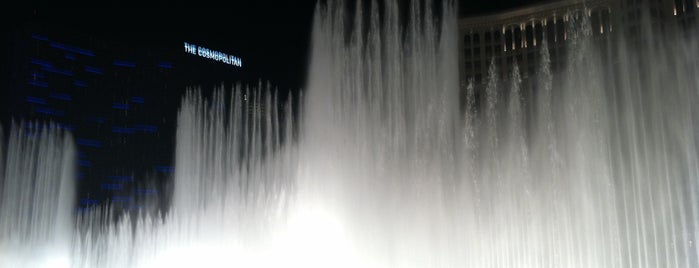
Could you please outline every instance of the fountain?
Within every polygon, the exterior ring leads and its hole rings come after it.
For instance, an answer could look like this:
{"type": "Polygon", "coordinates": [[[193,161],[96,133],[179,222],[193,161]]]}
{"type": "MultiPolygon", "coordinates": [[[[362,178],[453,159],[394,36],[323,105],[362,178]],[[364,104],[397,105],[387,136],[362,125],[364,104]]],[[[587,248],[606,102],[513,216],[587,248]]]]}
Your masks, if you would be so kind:
{"type": "MultiPolygon", "coordinates": [[[[71,243],[73,225],[74,188],[75,150],[71,135],[58,128],[56,124],[29,123],[14,124],[10,134],[5,160],[0,156],[0,186],[2,184],[0,199],[0,267],[65,267],[71,243]]],[[[0,140],[4,140],[0,129],[0,140]]],[[[0,155],[4,153],[0,146],[0,155]]]]}
{"type": "MultiPolygon", "coordinates": [[[[58,160],[41,158],[42,154],[23,154],[38,146],[16,134],[10,138],[0,214],[0,245],[18,243],[32,250],[44,245],[46,233],[72,234],[72,239],[59,238],[58,256],[72,267],[179,267],[183,266],[302,267],[690,267],[699,265],[698,235],[699,121],[699,39],[670,30],[661,32],[646,25],[639,42],[631,42],[620,34],[603,43],[593,40],[585,16],[570,16],[568,59],[560,72],[552,71],[546,42],[541,43],[540,63],[530,95],[526,93],[517,64],[502,78],[492,62],[485,84],[470,83],[460,90],[458,79],[456,14],[450,2],[437,9],[414,0],[405,8],[392,1],[370,3],[365,10],[359,0],[352,13],[341,3],[318,4],[315,16],[307,87],[295,118],[293,106],[283,106],[269,84],[216,89],[210,98],[203,97],[200,89],[193,88],[185,95],[178,115],[173,204],[165,215],[141,214],[112,221],[109,207],[80,215],[71,230],[69,212],[41,205],[70,193],[69,188],[53,188],[49,197],[27,201],[16,195],[53,182],[45,175],[68,169],[72,150],[68,143],[48,143],[44,149],[64,156],[58,160]],[[60,217],[62,231],[46,231],[49,226],[27,227],[4,223],[25,220],[45,224],[52,217],[60,217]],[[37,173],[14,175],[18,162],[36,163],[37,173]],[[18,187],[21,175],[37,182],[31,187],[18,187]],[[19,242],[7,234],[13,232],[30,237],[29,242],[19,242]],[[23,206],[37,206],[36,216],[6,213],[28,213],[23,206]],[[614,53],[601,54],[602,45],[614,53]]],[[[15,251],[3,251],[5,256],[20,260],[30,258],[15,251]]]]}
{"type": "Polygon", "coordinates": [[[501,80],[493,63],[485,86],[470,84],[466,87],[465,113],[460,115],[457,80],[455,17],[448,4],[439,19],[432,17],[433,10],[413,2],[407,26],[400,23],[397,7],[389,2],[379,8],[373,2],[367,15],[358,8],[353,18],[333,4],[319,10],[314,27],[312,58],[299,145],[299,170],[297,195],[323,207],[341,225],[342,247],[349,246],[341,255],[363,267],[689,267],[699,265],[696,245],[697,227],[697,112],[699,51],[696,36],[683,36],[671,29],[661,32],[644,22],[644,32],[632,40],[621,34],[604,43],[594,40],[585,15],[569,15],[568,58],[560,73],[552,73],[546,42],[541,50],[541,63],[532,94],[526,95],[517,65],[501,80]],[[613,51],[604,55],[601,47],[613,51]]]}

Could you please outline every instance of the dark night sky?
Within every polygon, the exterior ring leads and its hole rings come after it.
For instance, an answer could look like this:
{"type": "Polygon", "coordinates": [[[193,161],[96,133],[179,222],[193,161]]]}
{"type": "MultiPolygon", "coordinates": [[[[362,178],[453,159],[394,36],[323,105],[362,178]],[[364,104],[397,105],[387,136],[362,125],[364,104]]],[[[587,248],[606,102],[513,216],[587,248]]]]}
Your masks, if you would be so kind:
{"type": "MultiPolygon", "coordinates": [[[[206,1],[172,1],[165,3],[152,3],[144,6],[141,2],[118,1],[94,2],[80,2],[58,3],[51,1],[34,1],[17,10],[5,10],[5,27],[17,27],[26,21],[38,21],[96,35],[100,37],[127,41],[131,40],[147,46],[180,45],[184,41],[195,42],[208,47],[240,56],[248,69],[263,76],[261,79],[277,83],[282,87],[301,88],[306,78],[306,70],[312,19],[316,0],[297,0],[293,1],[237,1],[210,3],[206,1]]],[[[461,16],[494,12],[528,4],[534,0],[460,0],[459,5],[459,12],[461,16]]],[[[6,42],[12,42],[7,37],[6,42]]]]}

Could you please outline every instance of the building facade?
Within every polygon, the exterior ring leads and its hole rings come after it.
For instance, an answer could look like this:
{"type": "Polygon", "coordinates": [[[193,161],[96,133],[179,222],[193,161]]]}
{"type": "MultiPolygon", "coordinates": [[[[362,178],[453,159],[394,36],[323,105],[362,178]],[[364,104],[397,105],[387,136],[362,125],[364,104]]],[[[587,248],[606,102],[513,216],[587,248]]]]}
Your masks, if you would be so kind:
{"type": "Polygon", "coordinates": [[[107,203],[117,210],[130,211],[167,207],[165,191],[173,173],[177,114],[181,100],[188,87],[201,86],[203,95],[209,95],[215,86],[246,80],[247,73],[240,67],[185,52],[182,41],[153,44],[142,44],[137,40],[117,40],[40,24],[29,24],[13,33],[10,86],[6,93],[4,129],[12,127],[37,128],[32,122],[52,122],[71,132],[77,148],[77,177],[79,210],[107,203]],[[15,121],[11,127],[9,121],[15,121]]]}
{"type": "Polygon", "coordinates": [[[488,74],[489,65],[492,61],[495,65],[501,78],[506,77],[515,62],[518,64],[523,81],[527,81],[529,76],[534,73],[540,59],[540,47],[546,38],[551,60],[551,68],[555,70],[564,64],[569,28],[570,16],[583,15],[589,16],[595,35],[604,35],[614,30],[610,20],[612,8],[607,0],[586,1],[570,0],[564,0],[531,6],[496,14],[465,18],[459,19],[459,50],[460,54],[459,61],[461,82],[462,86],[470,79],[476,85],[482,85],[488,74]]]}
{"type": "MultiPolygon", "coordinates": [[[[529,77],[535,72],[540,60],[540,51],[542,40],[547,39],[552,71],[558,71],[565,63],[567,45],[571,23],[585,16],[589,21],[594,39],[605,40],[612,36],[611,32],[620,31],[625,35],[636,38],[641,36],[641,23],[646,23],[642,18],[649,18],[649,23],[660,28],[679,26],[683,29],[688,30],[695,25],[699,1],[695,0],[560,0],[533,5],[499,13],[463,18],[459,19],[459,55],[460,81],[463,88],[471,80],[477,88],[482,87],[488,75],[489,64],[493,61],[501,78],[505,78],[511,72],[513,64],[517,62],[524,86],[530,85],[529,77]]],[[[691,34],[691,30],[685,32],[691,34]]]]}

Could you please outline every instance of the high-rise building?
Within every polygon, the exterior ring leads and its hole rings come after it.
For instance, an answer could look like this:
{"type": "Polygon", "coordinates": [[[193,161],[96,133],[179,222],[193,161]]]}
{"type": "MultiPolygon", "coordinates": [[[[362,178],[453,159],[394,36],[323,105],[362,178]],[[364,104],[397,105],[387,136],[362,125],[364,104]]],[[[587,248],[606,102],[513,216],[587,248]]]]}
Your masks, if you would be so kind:
{"type": "Polygon", "coordinates": [[[140,40],[117,40],[42,24],[29,24],[13,33],[10,85],[4,107],[8,114],[5,129],[9,128],[9,121],[14,120],[17,127],[36,128],[31,122],[54,122],[60,127],[71,131],[77,147],[78,203],[81,209],[108,202],[116,209],[141,210],[151,200],[158,200],[153,206],[164,208],[167,198],[157,198],[162,192],[173,171],[177,114],[182,96],[188,87],[201,85],[204,96],[210,94],[214,86],[247,80],[242,59],[218,52],[221,48],[206,49],[206,53],[188,53],[183,45],[184,40],[143,45],[140,40]]]}

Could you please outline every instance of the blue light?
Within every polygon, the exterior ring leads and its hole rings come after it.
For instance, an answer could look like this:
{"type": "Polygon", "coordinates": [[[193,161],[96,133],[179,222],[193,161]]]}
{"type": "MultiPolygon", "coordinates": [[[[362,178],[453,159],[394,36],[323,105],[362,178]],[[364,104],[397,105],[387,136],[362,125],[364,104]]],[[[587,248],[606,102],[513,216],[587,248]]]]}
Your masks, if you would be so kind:
{"type": "Polygon", "coordinates": [[[111,176],[108,176],[108,178],[109,180],[125,182],[132,181],[134,180],[134,178],[133,176],[119,175],[115,175],[111,176]]]}
{"type": "Polygon", "coordinates": [[[80,139],[76,139],[76,144],[84,146],[94,147],[97,148],[101,148],[103,145],[101,141],[88,139],[82,139],[78,138],[80,139]]]}
{"type": "Polygon", "coordinates": [[[120,184],[110,183],[102,183],[104,184],[100,184],[101,188],[101,189],[110,190],[122,190],[123,188],[124,187],[120,184]]]}
{"type": "Polygon", "coordinates": [[[116,66],[127,67],[131,68],[136,67],[136,63],[127,61],[114,60],[113,64],[116,66]]]}
{"type": "Polygon", "coordinates": [[[135,132],[133,128],[124,127],[120,127],[114,126],[112,128],[112,132],[115,133],[129,134],[133,134],[135,132]]]}
{"type": "Polygon", "coordinates": [[[73,76],[73,72],[69,70],[60,69],[52,67],[42,67],[41,70],[64,75],[69,76],[73,76]]]}
{"type": "Polygon", "coordinates": [[[71,131],[72,131],[76,128],[72,125],[68,124],[58,123],[57,126],[60,129],[71,131]]]}
{"type": "Polygon", "coordinates": [[[129,196],[112,196],[111,201],[111,202],[122,203],[128,203],[133,202],[133,197],[129,196]]]}
{"type": "Polygon", "coordinates": [[[85,175],[84,177],[84,173],[80,172],[77,174],[77,178],[80,180],[84,179],[85,175]]]}
{"type": "Polygon", "coordinates": [[[42,73],[35,71],[33,73],[32,71],[32,76],[34,79],[35,81],[36,79],[37,78],[45,78],[45,74],[44,76],[42,73]]]}
{"type": "Polygon", "coordinates": [[[90,66],[86,66],[85,71],[96,74],[103,74],[103,70],[100,68],[90,66]]]}
{"type": "Polygon", "coordinates": [[[65,114],[65,112],[61,110],[52,109],[47,107],[35,107],[34,111],[38,113],[45,114],[59,116],[64,116],[65,114]]]}
{"type": "Polygon", "coordinates": [[[113,104],[112,108],[122,110],[129,110],[129,106],[128,104],[120,103],[113,103],[113,104]]]}
{"type": "Polygon", "coordinates": [[[31,37],[34,39],[43,41],[47,41],[49,40],[48,37],[42,35],[36,34],[31,34],[31,37]]]}
{"type": "Polygon", "coordinates": [[[52,98],[61,100],[70,101],[72,100],[72,98],[69,94],[63,93],[51,93],[48,95],[52,98]]]}
{"type": "Polygon", "coordinates": [[[173,67],[172,63],[168,62],[160,62],[156,65],[159,67],[168,69],[172,69],[173,67]]]}
{"type": "Polygon", "coordinates": [[[72,83],[76,86],[81,87],[87,87],[87,83],[83,81],[77,80],[76,80],[72,83]]]}
{"type": "Polygon", "coordinates": [[[60,43],[56,42],[51,42],[50,45],[51,47],[56,48],[75,53],[87,56],[95,56],[94,52],[90,50],[80,48],[60,43]]]}
{"type": "Polygon", "coordinates": [[[144,99],[143,97],[139,97],[133,96],[135,97],[131,97],[131,102],[136,103],[142,104],[144,103],[144,99]]]}
{"type": "Polygon", "coordinates": [[[30,96],[26,96],[26,101],[30,103],[40,104],[42,105],[46,105],[46,100],[42,98],[34,97],[30,96]]]}
{"type": "Polygon", "coordinates": [[[138,124],[133,126],[133,129],[144,132],[153,133],[157,132],[157,126],[144,124],[138,124]]]}
{"type": "Polygon", "coordinates": [[[87,160],[79,160],[77,161],[79,166],[84,167],[90,167],[91,165],[91,161],[87,160]]]}
{"type": "Polygon", "coordinates": [[[80,199],[80,204],[83,205],[95,205],[99,204],[99,201],[95,199],[83,198],[80,199]]]}
{"type": "Polygon", "coordinates": [[[171,173],[175,171],[175,168],[172,166],[156,166],[155,168],[157,172],[167,173],[171,173]]]}
{"type": "Polygon", "coordinates": [[[31,58],[30,61],[30,63],[44,67],[52,67],[52,64],[50,62],[33,58],[31,58]]]}
{"type": "Polygon", "coordinates": [[[43,81],[33,80],[32,80],[27,83],[30,85],[44,88],[48,88],[48,83],[43,81]]]}
{"type": "Polygon", "coordinates": [[[74,61],[76,59],[75,56],[76,55],[70,54],[66,54],[65,57],[66,59],[74,61]]]}

